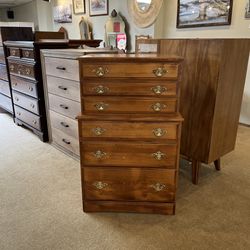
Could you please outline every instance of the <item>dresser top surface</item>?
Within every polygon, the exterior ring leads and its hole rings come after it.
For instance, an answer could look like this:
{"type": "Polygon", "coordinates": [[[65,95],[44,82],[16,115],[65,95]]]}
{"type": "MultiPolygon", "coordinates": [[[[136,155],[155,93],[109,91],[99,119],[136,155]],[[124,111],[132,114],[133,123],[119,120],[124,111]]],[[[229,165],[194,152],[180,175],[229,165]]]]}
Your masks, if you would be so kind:
{"type": "Polygon", "coordinates": [[[175,55],[167,55],[163,56],[155,54],[92,54],[90,55],[86,55],[79,58],[79,60],[83,62],[87,62],[91,61],[92,58],[94,62],[106,61],[113,62],[120,62],[118,61],[127,62],[137,62],[135,61],[142,62],[150,61],[157,62],[174,62],[178,63],[183,61],[183,58],[175,55]]]}

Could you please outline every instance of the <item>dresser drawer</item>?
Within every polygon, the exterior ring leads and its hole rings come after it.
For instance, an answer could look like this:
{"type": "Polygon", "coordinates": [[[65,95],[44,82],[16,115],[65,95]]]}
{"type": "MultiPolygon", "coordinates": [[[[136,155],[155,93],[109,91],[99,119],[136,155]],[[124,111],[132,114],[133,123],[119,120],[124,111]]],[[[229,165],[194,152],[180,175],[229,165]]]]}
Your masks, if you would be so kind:
{"type": "Polygon", "coordinates": [[[11,79],[11,83],[12,89],[23,93],[36,98],[38,97],[37,87],[37,83],[36,82],[32,82],[23,78],[16,76],[11,75],[10,77],[11,79]]]}
{"type": "Polygon", "coordinates": [[[21,53],[20,55],[20,50],[21,49],[12,47],[7,49],[9,49],[9,55],[11,56],[20,58],[21,53]]]}
{"type": "Polygon", "coordinates": [[[155,123],[143,122],[121,122],[111,121],[113,122],[105,121],[80,121],[80,137],[85,138],[90,138],[99,139],[97,138],[116,139],[118,138],[123,139],[133,139],[138,140],[147,139],[172,140],[176,140],[178,137],[178,123],[162,122],[155,123]]]}
{"type": "Polygon", "coordinates": [[[111,81],[107,80],[105,81],[99,81],[101,82],[93,81],[95,82],[88,81],[82,84],[82,91],[84,95],[98,95],[103,96],[107,95],[122,96],[158,96],[156,97],[165,96],[177,96],[177,82],[168,82],[164,81],[160,82],[133,82],[125,81],[127,82],[117,81],[111,81]]]}
{"type": "Polygon", "coordinates": [[[12,107],[12,103],[11,98],[8,97],[4,95],[0,94],[0,107],[1,107],[12,113],[13,111],[12,107]]]}
{"type": "Polygon", "coordinates": [[[82,154],[83,164],[89,166],[104,166],[143,167],[155,167],[174,168],[176,167],[177,149],[177,144],[150,144],[113,142],[83,142],[81,148],[82,154]]]}
{"type": "Polygon", "coordinates": [[[46,73],[47,75],[56,76],[61,78],[65,78],[71,80],[78,81],[80,80],[79,75],[79,67],[78,60],[72,60],[68,59],[56,58],[46,57],[45,60],[46,69],[46,73]]]}
{"type": "Polygon", "coordinates": [[[5,81],[0,79],[0,93],[1,93],[9,97],[11,97],[10,91],[9,82],[5,81]]]}
{"type": "Polygon", "coordinates": [[[80,83],[78,82],[60,78],[47,75],[47,80],[48,92],[63,97],[76,101],[80,102],[80,83]]]}
{"type": "Polygon", "coordinates": [[[79,141],[76,139],[68,135],[57,129],[52,127],[52,137],[53,143],[57,144],[58,145],[79,156],[79,141]]]}
{"type": "Polygon", "coordinates": [[[0,79],[7,81],[8,81],[7,69],[5,64],[0,64],[0,79]]]}
{"type": "Polygon", "coordinates": [[[27,78],[31,79],[35,79],[34,66],[33,64],[24,64],[20,62],[9,61],[9,69],[11,74],[15,74],[26,77],[27,78]]]}
{"type": "Polygon", "coordinates": [[[177,112],[177,100],[174,98],[165,99],[149,98],[141,98],[139,99],[135,97],[122,97],[124,98],[116,97],[84,97],[82,101],[83,107],[82,112],[87,112],[110,113],[173,113],[177,112]]]}
{"type": "Polygon", "coordinates": [[[13,92],[13,100],[14,104],[19,106],[30,111],[35,114],[39,115],[39,107],[38,100],[24,95],[22,94],[16,93],[18,92],[13,92]]]}
{"type": "Polygon", "coordinates": [[[118,63],[114,64],[104,63],[102,64],[83,64],[82,69],[82,76],[86,78],[92,77],[99,78],[143,78],[166,79],[178,79],[178,64],[172,64],[150,63],[143,63],[139,64],[135,63],[118,63]]]}
{"type": "Polygon", "coordinates": [[[61,114],[69,117],[75,119],[80,113],[81,107],[80,109],[80,104],[81,103],[77,102],[51,94],[49,94],[49,105],[50,109],[61,114]]]}
{"type": "Polygon", "coordinates": [[[38,130],[42,130],[41,129],[40,117],[30,112],[19,107],[15,105],[14,107],[15,111],[16,118],[24,122],[34,128],[38,130]]]}
{"type": "Polygon", "coordinates": [[[0,47],[0,62],[1,64],[5,64],[5,57],[3,47],[0,47]]]}
{"type": "Polygon", "coordinates": [[[34,53],[33,49],[21,49],[21,56],[26,59],[30,59],[34,60],[34,53]]]}
{"type": "Polygon", "coordinates": [[[127,168],[103,168],[85,167],[83,172],[84,190],[84,196],[86,200],[107,200],[111,201],[113,200],[120,201],[124,200],[129,201],[149,201],[170,202],[174,201],[175,195],[175,184],[176,174],[175,170],[153,169],[127,168]]]}
{"type": "Polygon", "coordinates": [[[78,124],[76,120],[75,120],[59,114],[51,110],[50,111],[50,116],[51,126],[74,138],[78,140],[79,139],[78,134],[78,124]]]}

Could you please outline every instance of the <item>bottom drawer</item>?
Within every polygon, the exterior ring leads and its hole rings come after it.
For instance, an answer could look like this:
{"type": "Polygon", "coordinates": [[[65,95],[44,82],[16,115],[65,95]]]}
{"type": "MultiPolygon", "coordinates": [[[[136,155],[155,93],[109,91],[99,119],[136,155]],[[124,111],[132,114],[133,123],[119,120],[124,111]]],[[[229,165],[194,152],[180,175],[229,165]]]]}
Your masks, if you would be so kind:
{"type": "Polygon", "coordinates": [[[83,207],[85,212],[129,212],[148,213],[159,214],[170,215],[174,215],[175,213],[175,203],[161,203],[139,202],[122,202],[102,201],[84,201],[83,203],[83,207]]]}
{"type": "Polygon", "coordinates": [[[41,130],[41,124],[40,117],[30,112],[15,105],[14,107],[15,111],[16,118],[20,120],[34,128],[38,130],[41,130]]]}
{"type": "Polygon", "coordinates": [[[12,113],[13,112],[12,109],[12,105],[11,98],[8,97],[1,94],[0,95],[0,107],[1,107],[6,110],[12,113]]]}
{"type": "Polygon", "coordinates": [[[80,155],[79,150],[79,141],[76,139],[64,133],[57,129],[52,127],[52,139],[53,143],[54,143],[62,147],[78,156],[80,155]]]}
{"type": "Polygon", "coordinates": [[[157,169],[123,168],[98,168],[84,167],[83,173],[84,187],[83,186],[85,200],[98,200],[121,201],[132,201],[173,202],[175,199],[175,193],[176,189],[175,187],[176,171],[174,170],[157,169]]]}

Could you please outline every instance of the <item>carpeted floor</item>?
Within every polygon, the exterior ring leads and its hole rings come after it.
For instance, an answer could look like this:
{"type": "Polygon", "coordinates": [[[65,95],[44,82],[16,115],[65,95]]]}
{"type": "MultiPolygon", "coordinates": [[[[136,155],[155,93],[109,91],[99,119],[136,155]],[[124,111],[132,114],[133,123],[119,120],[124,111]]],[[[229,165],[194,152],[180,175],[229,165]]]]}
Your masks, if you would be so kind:
{"type": "Polygon", "coordinates": [[[7,250],[46,250],[91,249],[114,250],[123,250],[186,249],[230,249],[245,250],[250,249],[250,128],[240,126],[236,150],[222,159],[223,168],[221,172],[216,172],[212,166],[202,166],[199,186],[192,185],[190,181],[190,168],[187,163],[182,163],[180,174],[176,216],[149,215],[139,214],[118,214],[110,213],[86,214],[82,213],[79,163],[47,144],[40,142],[38,138],[27,130],[16,126],[8,115],[0,113],[0,250],[7,250]]]}

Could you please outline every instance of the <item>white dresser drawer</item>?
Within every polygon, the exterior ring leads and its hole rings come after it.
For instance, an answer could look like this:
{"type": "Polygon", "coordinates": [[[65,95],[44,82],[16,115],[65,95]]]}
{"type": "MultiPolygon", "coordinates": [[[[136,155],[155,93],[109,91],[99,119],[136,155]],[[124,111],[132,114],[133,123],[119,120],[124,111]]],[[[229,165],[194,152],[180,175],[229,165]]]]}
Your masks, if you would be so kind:
{"type": "Polygon", "coordinates": [[[50,110],[50,115],[51,127],[55,128],[63,132],[68,135],[73,137],[78,140],[78,124],[76,120],[72,119],[50,110]]]}
{"type": "Polygon", "coordinates": [[[74,119],[79,115],[81,110],[81,106],[79,102],[77,102],[61,97],[52,94],[48,94],[49,100],[49,109],[56,112],[71,118],[74,119]]]}
{"type": "Polygon", "coordinates": [[[69,79],[71,80],[78,81],[80,80],[79,75],[79,64],[77,60],[65,59],[60,58],[56,58],[46,57],[45,59],[46,73],[47,75],[60,77],[61,78],[69,79]]]}
{"type": "Polygon", "coordinates": [[[70,80],[56,77],[47,75],[47,80],[48,92],[63,97],[76,101],[80,102],[80,83],[75,81],[70,80]]]}

